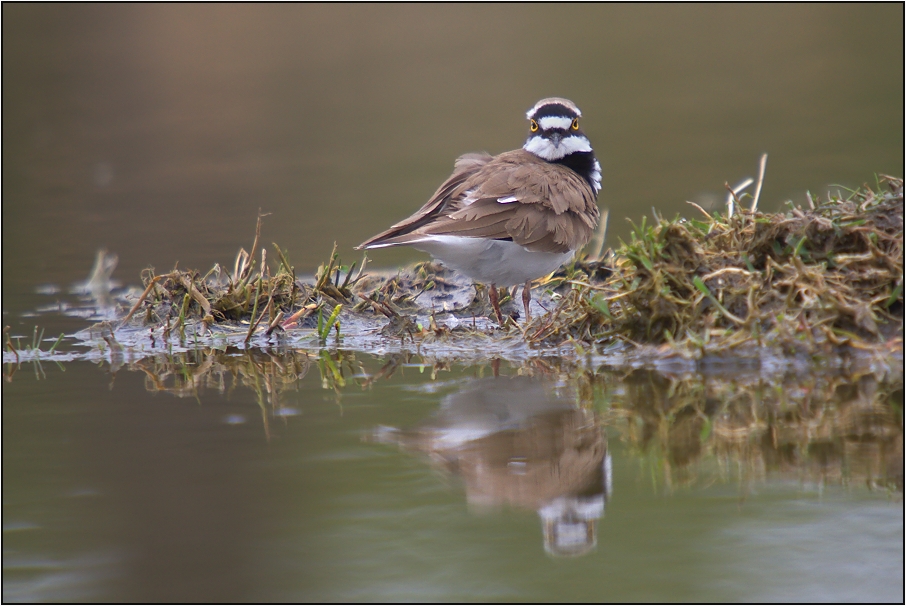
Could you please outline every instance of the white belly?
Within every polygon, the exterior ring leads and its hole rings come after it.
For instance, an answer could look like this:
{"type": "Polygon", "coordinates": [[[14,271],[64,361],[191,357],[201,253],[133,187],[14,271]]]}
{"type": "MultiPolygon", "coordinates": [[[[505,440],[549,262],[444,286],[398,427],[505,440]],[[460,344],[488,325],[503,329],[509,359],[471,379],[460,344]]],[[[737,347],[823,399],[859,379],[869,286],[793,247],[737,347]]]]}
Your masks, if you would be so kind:
{"type": "Polygon", "coordinates": [[[454,236],[429,236],[424,240],[410,243],[414,248],[429,253],[449,267],[459,271],[477,282],[488,284],[492,283],[498,286],[512,286],[545,276],[554,271],[572,258],[574,252],[556,253],[530,251],[515,242],[454,236]]]}

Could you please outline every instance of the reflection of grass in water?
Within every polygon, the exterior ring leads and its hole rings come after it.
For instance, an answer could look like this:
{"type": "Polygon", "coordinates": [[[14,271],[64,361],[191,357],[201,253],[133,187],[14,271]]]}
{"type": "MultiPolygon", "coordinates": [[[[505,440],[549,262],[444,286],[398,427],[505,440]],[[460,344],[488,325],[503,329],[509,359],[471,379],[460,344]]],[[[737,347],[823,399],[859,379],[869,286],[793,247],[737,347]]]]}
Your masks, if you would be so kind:
{"type": "MultiPolygon", "coordinates": [[[[770,476],[817,484],[864,484],[871,488],[903,489],[903,375],[899,369],[877,370],[871,360],[854,358],[847,372],[803,374],[792,373],[768,379],[757,373],[730,378],[693,376],[671,377],[654,371],[636,370],[625,373],[584,370],[562,359],[533,359],[516,368],[501,369],[499,363],[477,368],[474,374],[515,374],[550,377],[573,386],[578,407],[595,407],[604,426],[614,428],[640,462],[642,475],[651,479],[656,490],[732,481],[738,482],[742,490],[770,476]]],[[[452,368],[448,360],[435,361],[404,353],[387,356],[380,367],[368,370],[354,352],[322,350],[316,354],[286,350],[279,353],[250,350],[241,354],[211,350],[142,359],[127,366],[146,373],[146,389],[195,398],[206,388],[225,394],[242,387],[255,391],[265,430],[269,436],[271,419],[280,415],[282,393],[296,389],[312,368],[318,368],[321,387],[334,393],[338,403],[347,389],[367,389],[376,382],[391,378],[401,366],[417,360],[430,370],[432,380],[452,368]]]]}
{"type": "Polygon", "coordinates": [[[282,409],[281,396],[286,390],[295,390],[298,382],[306,376],[311,366],[311,355],[291,351],[280,355],[259,351],[246,351],[243,356],[214,350],[206,351],[196,350],[179,354],[155,356],[141,359],[129,365],[129,369],[144,372],[146,376],[145,386],[148,391],[165,392],[178,397],[191,397],[197,400],[201,391],[210,389],[222,394],[228,394],[240,386],[250,389],[255,393],[266,435],[270,437],[270,418],[277,415],[282,409]]]}
{"type": "Polygon", "coordinates": [[[234,351],[197,350],[171,355],[158,355],[141,359],[127,365],[127,369],[141,371],[146,375],[145,386],[148,391],[163,392],[179,397],[190,397],[198,400],[201,391],[212,390],[220,394],[228,394],[238,388],[248,388],[255,393],[265,430],[269,437],[271,416],[284,418],[280,413],[284,408],[281,399],[283,393],[296,390],[301,380],[305,378],[313,366],[319,370],[322,388],[339,393],[348,385],[349,377],[358,377],[354,380],[364,387],[367,383],[364,370],[353,354],[342,351],[321,351],[317,354],[288,350],[277,353],[259,350],[247,350],[238,355],[234,351]]]}
{"type": "Polygon", "coordinates": [[[654,372],[638,371],[618,380],[604,374],[599,377],[607,389],[624,392],[610,403],[616,429],[641,459],[656,485],[663,485],[668,491],[680,486],[736,479],[743,488],[772,474],[823,485],[864,483],[869,486],[903,490],[903,424],[899,404],[903,398],[902,375],[890,376],[868,371],[848,376],[817,374],[784,377],[776,385],[757,378],[750,381],[694,378],[670,379],[654,372]]]}

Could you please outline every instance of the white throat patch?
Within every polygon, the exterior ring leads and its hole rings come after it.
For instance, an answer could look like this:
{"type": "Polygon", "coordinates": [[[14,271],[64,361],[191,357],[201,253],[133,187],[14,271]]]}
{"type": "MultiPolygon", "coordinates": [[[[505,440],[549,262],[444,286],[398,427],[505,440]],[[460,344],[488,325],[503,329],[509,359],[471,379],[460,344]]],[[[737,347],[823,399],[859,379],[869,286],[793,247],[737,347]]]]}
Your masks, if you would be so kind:
{"type": "Polygon", "coordinates": [[[549,161],[559,160],[570,154],[578,152],[591,152],[592,150],[589,140],[583,136],[576,135],[566,137],[560,142],[559,146],[555,146],[551,141],[541,136],[536,136],[532,137],[524,144],[523,149],[537,156],[549,161]]]}

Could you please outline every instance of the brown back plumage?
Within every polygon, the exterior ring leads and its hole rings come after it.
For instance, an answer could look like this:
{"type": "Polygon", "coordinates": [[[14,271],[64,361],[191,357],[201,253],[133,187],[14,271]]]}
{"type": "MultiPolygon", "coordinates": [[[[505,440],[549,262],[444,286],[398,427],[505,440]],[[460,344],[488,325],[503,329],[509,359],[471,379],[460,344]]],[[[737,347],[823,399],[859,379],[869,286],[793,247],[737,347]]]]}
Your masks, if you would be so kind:
{"type": "Polygon", "coordinates": [[[588,182],[571,169],[560,164],[549,162],[521,149],[491,157],[487,154],[466,154],[456,160],[453,174],[442,184],[428,202],[413,215],[363,243],[357,249],[377,245],[396,245],[409,244],[427,235],[446,235],[511,240],[533,251],[563,253],[580,248],[588,242],[597,224],[599,213],[596,203],[596,194],[588,182]],[[513,198],[517,201],[500,202],[513,198]]]}

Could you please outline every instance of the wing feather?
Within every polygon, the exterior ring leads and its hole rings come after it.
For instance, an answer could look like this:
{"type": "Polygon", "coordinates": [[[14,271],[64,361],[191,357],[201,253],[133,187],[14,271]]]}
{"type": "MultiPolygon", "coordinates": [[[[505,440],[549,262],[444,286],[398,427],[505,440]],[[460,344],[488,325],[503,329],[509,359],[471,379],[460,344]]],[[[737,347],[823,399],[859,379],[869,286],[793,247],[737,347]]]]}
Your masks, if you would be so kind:
{"type": "Polygon", "coordinates": [[[459,157],[454,164],[454,172],[437,190],[431,198],[415,213],[409,217],[395,224],[388,229],[372,237],[355,248],[360,249],[371,246],[392,244],[391,240],[400,236],[412,233],[422,226],[430,222],[436,216],[442,213],[450,205],[452,200],[459,198],[468,188],[466,184],[481,168],[492,160],[492,156],[486,153],[470,153],[459,157]]]}
{"type": "Polygon", "coordinates": [[[545,161],[523,150],[515,150],[492,158],[486,154],[468,154],[457,159],[453,174],[420,210],[360,246],[406,244],[421,235],[450,235],[511,240],[531,250],[562,253],[579,248],[589,240],[597,224],[599,214],[596,202],[596,193],[584,179],[567,167],[545,161]]]}

